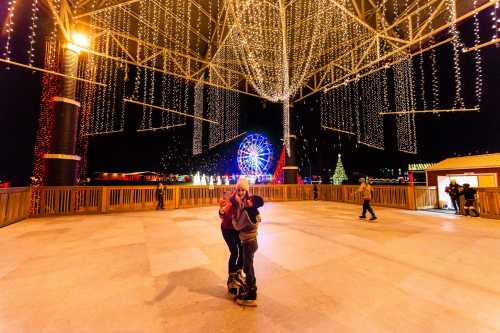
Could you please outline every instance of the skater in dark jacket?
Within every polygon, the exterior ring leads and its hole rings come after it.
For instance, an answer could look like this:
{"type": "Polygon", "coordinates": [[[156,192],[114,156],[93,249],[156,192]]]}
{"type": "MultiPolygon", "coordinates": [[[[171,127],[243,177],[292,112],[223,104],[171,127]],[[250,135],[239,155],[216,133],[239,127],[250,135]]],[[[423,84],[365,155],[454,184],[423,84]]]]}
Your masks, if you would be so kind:
{"type": "Polygon", "coordinates": [[[253,262],[255,253],[258,249],[257,234],[259,224],[261,220],[258,208],[264,206],[264,200],[259,196],[252,196],[245,200],[241,200],[236,196],[231,199],[231,204],[237,208],[236,214],[233,218],[233,225],[236,230],[240,230],[240,239],[242,243],[243,253],[243,267],[245,275],[245,286],[244,291],[237,296],[237,303],[244,306],[257,306],[257,288],[253,262]]]}
{"type": "Polygon", "coordinates": [[[445,190],[449,195],[452,202],[452,204],[455,210],[455,214],[459,214],[460,208],[459,196],[460,192],[460,186],[456,181],[455,179],[452,179],[449,186],[445,190]]]}
{"type": "Polygon", "coordinates": [[[463,189],[459,194],[459,196],[463,195],[465,200],[464,207],[464,215],[467,216],[479,216],[479,213],[476,211],[475,206],[476,197],[477,191],[473,188],[470,187],[470,184],[465,184],[463,185],[463,189]]]}
{"type": "Polygon", "coordinates": [[[162,183],[160,182],[157,187],[156,191],[157,207],[156,209],[164,209],[164,188],[162,183]]]}

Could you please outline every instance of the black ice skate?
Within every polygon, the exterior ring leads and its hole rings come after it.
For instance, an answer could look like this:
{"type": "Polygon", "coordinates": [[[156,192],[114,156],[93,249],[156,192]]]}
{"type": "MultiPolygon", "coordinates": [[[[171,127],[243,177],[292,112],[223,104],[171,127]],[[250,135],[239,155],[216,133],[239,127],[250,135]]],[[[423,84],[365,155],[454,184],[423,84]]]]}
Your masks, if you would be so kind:
{"type": "Polygon", "coordinates": [[[238,296],[243,289],[245,285],[241,270],[237,271],[239,272],[234,273],[230,273],[227,281],[228,293],[234,296],[238,296]]]}
{"type": "Polygon", "coordinates": [[[236,303],[243,306],[256,307],[257,305],[257,296],[256,291],[257,293],[257,289],[256,287],[248,289],[239,295],[238,296],[236,300],[236,303]]]}

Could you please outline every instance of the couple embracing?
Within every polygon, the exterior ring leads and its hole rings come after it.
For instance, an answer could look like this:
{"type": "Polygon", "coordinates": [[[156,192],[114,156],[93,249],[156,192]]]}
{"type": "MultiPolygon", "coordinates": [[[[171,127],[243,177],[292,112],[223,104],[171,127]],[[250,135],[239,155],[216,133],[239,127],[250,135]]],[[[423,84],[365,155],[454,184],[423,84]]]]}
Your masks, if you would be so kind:
{"type": "Polygon", "coordinates": [[[227,192],[224,196],[220,203],[219,215],[221,219],[221,228],[222,234],[230,252],[228,267],[229,275],[227,283],[228,292],[236,297],[236,302],[241,305],[246,306],[256,306],[257,292],[256,280],[253,265],[254,255],[258,248],[257,237],[257,232],[259,224],[261,220],[258,208],[262,207],[264,203],[263,199],[259,196],[249,195],[249,183],[246,178],[240,177],[234,192],[227,192]]]}

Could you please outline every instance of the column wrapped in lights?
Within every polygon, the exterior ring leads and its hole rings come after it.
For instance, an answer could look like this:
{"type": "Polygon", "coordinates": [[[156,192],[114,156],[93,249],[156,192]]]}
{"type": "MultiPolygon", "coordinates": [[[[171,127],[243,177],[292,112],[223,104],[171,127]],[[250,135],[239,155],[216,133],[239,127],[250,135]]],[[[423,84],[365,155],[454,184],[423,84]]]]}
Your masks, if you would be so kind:
{"type": "MultiPolygon", "coordinates": [[[[52,99],[54,106],[54,123],[51,142],[47,153],[43,155],[45,170],[44,184],[51,186],[65,186],[77,184],[79,177],[79,164],[81,157],[76,154],[77,135],[80,103],[75,100],[76,94],[76,80],[69,77],[77,77],[80,46],[69,43],[64,47],[63,54],[63,71],[66,76],[63,81],[59,94],[52,99]]],[[[77,35],[74,32],[75,40],[77,35]]],[[[87,47],[89,45],[81,45],[87,47]]]]}

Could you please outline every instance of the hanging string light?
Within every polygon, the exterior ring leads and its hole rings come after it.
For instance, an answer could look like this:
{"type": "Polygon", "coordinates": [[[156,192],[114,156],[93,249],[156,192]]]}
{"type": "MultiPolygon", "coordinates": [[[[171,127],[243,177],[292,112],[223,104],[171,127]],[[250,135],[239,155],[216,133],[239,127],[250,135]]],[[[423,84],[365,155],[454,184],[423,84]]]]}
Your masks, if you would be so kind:
{"type": "MultiPolygon", "coordinates": [[[[492,27],[493,31],[492,36],[492,40],[495,40],[499,38],[500,34],[500,12],[499,14],[500,8],[500,2],[496,2],[490,14],[492,22],[492,27]]],[[[498,46],[498,42],[496,45],[498,46]]]]}
{"type": "MultiPolygon", "coordinates": [[[[481,51],[479,48],[474,51],[475,65],[476,76],[475,81],[476,108],[480,108],[482,97],[483,76],[482,69],[482,62],[481,51]]],[[[480,32],[480,24],[478,14],[476,11],[473,18],[474,30],[474,41],[475,47],[481,43],[480,32]]],[[[473,7],[475,11],[478,6],[478,0],[473,0],[473,7]]],[[[495,23],[500,25],[499,20],[498,24],[496,21],[495,23]]],[[[497,6],[500,4],[498,3],[495,5],[497,6]]],[[[500,26],[499,27],[500,32],[500,26]]]]}
{"type": "MultiPolygon", "coordinates": [[[[248,76],[252,87],[263,97],[273,102],[289,100],[302,84],[306,74],[315,60],[314,53],[321,34],[321,20],[313,17],[318,13],[323,13],[325,8],[331,3],[322,1],[303,1],[299,0],[287,3],[281,0],[271,2],[254,0],[233,0],[228,4],[234,23],[234,39],[239,41],[239,59],[248,76]]],[[[284,122],[288,118],[284,112],[284,122]]]]}
{"type": "MultiPolygon", "coordinates": [[[[6,40],[4,48],[3,57],[7,60],[11,60],[11,55],[12,51],[11,48],[12,38],[14,30],[14,19],[17,1],[18,0],[10,0],[7,4],[8,7],[7,12],[6,25],[5,23],[6,40]]],[[[8,65],[6,69],[9,69],[8,65]]]]}
{"type": "Polygon", "coordinates": [[[415,111],[415,104],[413,78],[413,65],[410,58],[397,64],[393,67],[395,95],[395,111],[403,113],[396,116],[397,135],[398,149],[403,152],[415,154],[417,153],[415,114],[411,111],[415,111]]]}
{"type": "MultiPolygon", "coordinates": [[[[439,80],[437,62],[437,57],[435,48],[432,48],[430,52],[431,62],[431,72],[432,94],[432,108],[437,111],[440,107],[440,102],[439,89],[440,85],[439,80]]],[[[435,38],[433,34],[428,42],[431,46],[435,44],[435,38]]],[[[434,13],[434,6],[432,1],[429,7],[429,12],[434,13]]],[[[433,20],[429,20],[429,29],[433,31],[433,20]]]]}
{"type": "Polygon", "coordinates": [[[38,24],[38,20],[39,16],[38,15],[39,9],[38,4],[38,0],[33,0],[31,7],[32,11],[30,20],[30,24],[29,28],[30,30],[29,41],[28,52],[27,50],[28,56],[28,62],[29,66],[34,64],[35,55],[35,51],[36,35],[38,24]]]}
{"type": "MultiPolygon", "coordinates": [[[[425,92],[425,81],[424,58],[424,52],[421,52],[419,56],[418,62],[419,68],[420,80],[419,85],[420,83],[420,96],[422,104],[423,110],[427,110],[427,100],[425,92]]],[[[419,11],[416,16],[416,25],[420,27],[420,21],[421,11],[419,11]]],[[[419,40],[419,50],[422,51],[423,40],[419,40]]]]}
{"type": "MultiPolygon", "coordinates": [[[[201,120],[195,118],[193,121],[193,142],[192,153],[194,156],[198,155],[202,153],[202,124],[201,120]]],[[[203,100],[204,96],[203,94],[204,86],[201,82],[195,85],[194,98],[194,113],[195,117],[203,117],[203,104],[204,106],[203,100]]]]}
{"type": "Polygon", "coordinates": [[[457,28],[456,21],[457,18],[455,2],[454,0],[446,0],[446,4],[448,19],[450,26],[450,34],[452,38],[452,47],[455,85],[455,95],[454,99],[453,108],[465,108],[465,105],[462,93],[462,82],[460,60],[461,51],[463,47],[461,41],[459,32],[457,28]]]}
{"type": "Polygon", "coordinates": [[[358,119],[358,142],[367,146],[378,149],[384,149],[383,119],[380,114],[385,107],[383,98],[384,92],[383,78],[381,76],[381,71],[374,72],[375,73],[360,79],[358,87],[359,91],[358,119]]]}

